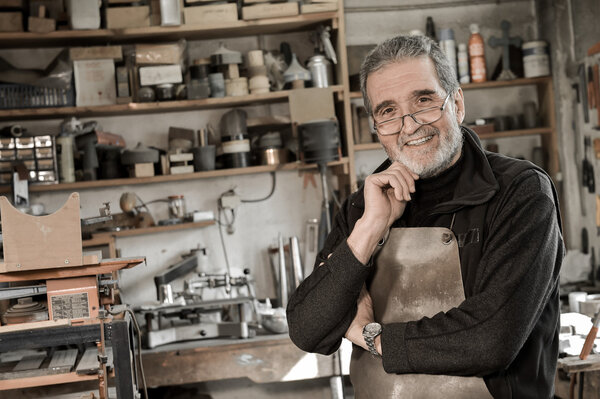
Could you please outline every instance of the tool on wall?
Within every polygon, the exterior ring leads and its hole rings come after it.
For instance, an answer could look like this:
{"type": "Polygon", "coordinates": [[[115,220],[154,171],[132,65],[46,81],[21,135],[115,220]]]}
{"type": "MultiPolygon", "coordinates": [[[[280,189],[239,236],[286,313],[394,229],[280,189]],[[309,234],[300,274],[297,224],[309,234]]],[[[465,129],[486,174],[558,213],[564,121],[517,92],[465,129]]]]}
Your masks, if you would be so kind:
{"type": "Polygon", "coordinates": [[[588,85],[586,82],[586,73],[585,64],[580,64],[578,68],[579,83],[578,86],[578,102],[581,102],[583,113],[584,123],[589,123],[588,97],[588,85]]]}
{"type": "Polygon", "coordinates": [[[492,47],[496,47],[501,46],[503,50],[502,61],[502,71],[496,80],[511,80],[516,78],[516,76],[510,69],[510,45],[520,47],[522,40],[520,37],[510,37],[509,32],[511,24],[504,19],[501,23],[502,34],[502,38],[490,37],[488,44],[492,47]]]}
{"type": "Polygon", "coordinates": [[[584,136],[584,157],[582,167],[582,176],[583,180],[582,182],[583,186],[588,188],[588,193],[595,193],[595,180],[594,169],[592,163],[588,160],[587,153],[588,155],[588,150],[591,146],[591,138],[588,136],[584,136]]]}

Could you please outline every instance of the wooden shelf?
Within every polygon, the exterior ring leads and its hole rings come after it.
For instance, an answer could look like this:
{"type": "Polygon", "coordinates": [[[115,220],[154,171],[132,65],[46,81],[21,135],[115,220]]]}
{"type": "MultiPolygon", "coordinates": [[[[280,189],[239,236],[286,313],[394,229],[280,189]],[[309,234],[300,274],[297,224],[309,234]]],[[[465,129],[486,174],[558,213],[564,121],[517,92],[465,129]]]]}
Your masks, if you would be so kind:
{"type": "Polygon", "coordinates": [[[18,389],[44,386],[76,382],[94,380],[98,380],[98,375],[79,375],[75,372],[68,372],[70,373],[57,374],[13,379],[9,380],[0,380],[0,390],[18,389]]]}
{"type": "Polygon", "coordinates": [[[536,85],[545,84],[551,82],[551,76],[545,76],[547,77],[525,78],[520,78],[512,80],[504,81],[489,81],[481,83],[472,83],[460,85],[463,90],[484,89],[494,88],[509,87],[521,86],[528,85],[536,85]]]}
{"type": "MultiPolygon", "coordinates": [[[[159,225],[150,227],[129,229],[118,231],[113,231],[94,233],[92,235],[92,240],[105,236],[122,237],[136,236],[150,234],[173,231],[207,227],[215,224],[214,220],[191,223],[183,223],[171,225],[159,225]]],[[[87,240],[83,240],[83,245],[85,246],[87,240]]]]}
{"type": "MultiPolygon", "coordinates": [[[[538,85],[550,83],[552,79],[550,75],[545,77],[527,78],[520,78],[512,80],[504,81],[489,81],[481,83],[476,83],[462,84],[461,87],[464,90],[487,89],[493,88],[512,87],[528,85],[538,85]]],[[[357,91],[349,92],[350,99],[358,98],[362,98],[362,93],[357,91]]]]}
{"type": "MultiPolygon", "coordinates": [[[[170,101],[146,103],[135,103],[82,107],[56,107],[21,109],[0,110],[0,120],[38,119],[61,118],[72,116],[83,117],[121,115],[135,115],[140,114],[173,112],[234,107],[282,102],[288,101],[290,90],[258,94],[251,94],[243,96],[216,98],[211,98],[195,100],[170,101]]],[[[343,85],[332,86],[332,90],[339,93],[343,92],[343,85]]]]}
{"type": "MultiPolygon", "coordinates": [[[[296,162],[279,165],[271,165],[251,166],[243,168],[239,168],[223,169],[211,171],[171,175],[164,175],[140,178],[128,178],[86,181],[70,183],[48,184],[30,184],[29,189],[30,192],[81,191],[82,190],[106,187],[160,183],[193,180],[220,177],[254,174],[269,172],[316,169],[316,164],[304,164],[296,162]]],[[[340,160],[328,163],[329,166],[347,165],[348,161],[347,157],[340,160]]],[[[0,188],[0,193],[4,194],[12,192],[10,185],[2,185],[0,188]]]]}
{"type": "Polygon", "coordinates": [[[278,34],[310,29],[324,23],[332,22],[333,29],[337,29],[337,12],[304,14],[296,16],[246,21],[241,20],[230,22],[215,21],[214,25],[185,25],[169,27],[156,26],[140,28],[85,30],[64,30],[41,34],[29,32],[20,32],[0,33],[0,48],[86,45],[112,43],[128,43],[144,41],[172,41],[182,39],[199,40],[270,34],[278,34]]]}
{"type": "MultiPolygon", "coordinates": [[[[527,129],[517,130],[503,131],[481,134],[479,134],[480,139],[484,140],[500,138],[515,137],[529,136],[540,135],[551,135],[553,131],[548,127],[540,127],[542,128],[527,129]]],[[[358,144],[354,145],[354,151],[378,150],[382,149],[381,143],[367,143],[365,144],[358,144]]]]}

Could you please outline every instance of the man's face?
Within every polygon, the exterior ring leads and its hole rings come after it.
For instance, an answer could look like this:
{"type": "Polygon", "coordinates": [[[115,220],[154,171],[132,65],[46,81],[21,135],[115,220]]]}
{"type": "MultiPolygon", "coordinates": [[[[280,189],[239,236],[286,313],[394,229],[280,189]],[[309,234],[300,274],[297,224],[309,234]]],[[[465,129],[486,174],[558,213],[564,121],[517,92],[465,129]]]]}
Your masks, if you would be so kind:
{"type": "MultiPolygon", "coordinates": [[[[409,116],[404,117],[404,126],[400,134],[386,136],[377,134],[389,158],[402,164],[422,178],[435,176],[452,165],[459,159],[462,146],[462,134],[459,125],[464,117],[464,106],[462,92],[461,90],[451,95],[440,119],[430,125],[419,125],[409,116]]],[[[376,122],[382,122],[393,116],[409,114],[427,107],[439,106],[441,107],[447,94],[439,83],[432,61],[426,56],[392,63],[370,74],[367,81],[367,92],[372,108],[371,112],[376,122]]]]}

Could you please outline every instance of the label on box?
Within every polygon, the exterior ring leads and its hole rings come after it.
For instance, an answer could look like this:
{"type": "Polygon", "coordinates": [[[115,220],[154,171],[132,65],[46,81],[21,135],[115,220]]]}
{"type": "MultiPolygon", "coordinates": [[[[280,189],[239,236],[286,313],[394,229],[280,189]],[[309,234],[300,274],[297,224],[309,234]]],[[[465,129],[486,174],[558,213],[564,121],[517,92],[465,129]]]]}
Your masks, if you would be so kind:
{"type": "Polygon", "coordinates": [[[102,59],[100,60],[83,60],[73,61],[76,93],[76,106],[91,106],[115,104],[116,100],[115,67],[113,59],[102,59]]]}
{"type": "Polygon", "coordinates": [[[164,65],[162,66],[155,66],[139,67],[140,86],[156,85],[170,83],[181,83],[183,79],[180,65],[164,65]]]}

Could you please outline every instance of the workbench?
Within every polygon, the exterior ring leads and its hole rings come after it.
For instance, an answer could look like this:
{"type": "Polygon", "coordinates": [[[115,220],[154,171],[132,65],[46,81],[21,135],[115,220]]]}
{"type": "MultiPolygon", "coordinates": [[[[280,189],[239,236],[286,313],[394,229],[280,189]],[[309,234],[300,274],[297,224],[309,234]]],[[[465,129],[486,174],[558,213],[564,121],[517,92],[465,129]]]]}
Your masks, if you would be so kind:
{"type": "Polygon", "coordinates": [[[171,344],[148,350],[144,350],[142,355],[146,380],[149,387],[169,386],[238,378],[247,378],[256,383],[281,382],[335,376],[339,368],[334,357],[303,352],[294,345],[287,334],[278,335],[261,335],[245,339],[218,339],[202,340],[171,344]]]}

